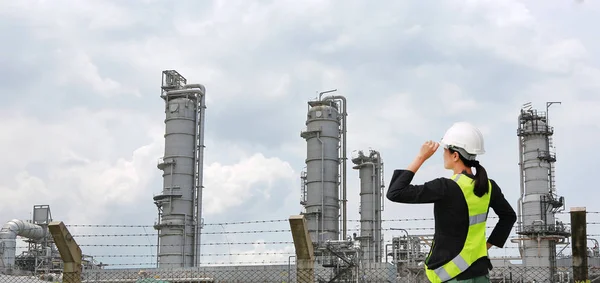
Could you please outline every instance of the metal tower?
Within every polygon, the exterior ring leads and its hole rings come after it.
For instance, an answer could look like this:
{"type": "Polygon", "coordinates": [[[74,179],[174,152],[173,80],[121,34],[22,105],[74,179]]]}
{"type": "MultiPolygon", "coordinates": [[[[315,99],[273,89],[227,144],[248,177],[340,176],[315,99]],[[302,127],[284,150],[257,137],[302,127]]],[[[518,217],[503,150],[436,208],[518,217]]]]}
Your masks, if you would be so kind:
{"type": "MultiPolygon", "coordinates": [[[[531,109],[531,103],[525,104],[519,115],[518,128],[517,134],[519,138],[520,174],[521,195],[518,202],[519,217],[517,231],[522,237],[518,240],[524,267],[547,267],[549,282],[554,282],[556,271],[556,245],[563,242],[568,237],[569,233],[563,223],[555,219],[555,214],[564,208],[564,198],[556,195],[554,162],[556,162],[556,157],[552,143],[553,127],[549,126],[548,119],[548,108],[551,104],[560,102],[547,102],[546,107],[546,113],[531,109]]],[[[531,275],[532,279],[537,275],[539,278],[539,270],[534,270],[531,275]]]]}
{"type": "Polygon", "coordinates": [[[346,239],[346,108],[346,99],[342,96],[330,96],[321,98],[322,94],[330,92],[321,92],[319,99],[308,102],[309,107],[307,116],[306,129],[301,132],[301,136],[307,141],[306,171],[302,173],[302,197],[301,204],[304,205],[308,228],[311,239],[317,246],[321,243],[331,240],[338,240],[340,236],[340,192],[342,196],[342,239],[346,239]]]}
{"type": "Polygon", "coordinates": [[[162,92],[161,97],[165,102],[165,146],[164,157],[160,159],[157,167],[163,171],[163,189],[162,194],[154,196],[154,201],[158,208],[159,219],[154,228],[159,231],[158,240],[158,262],[159,267],[173,268],[199,266],[200,262],[200,239],[202,224],[203,154],[204,147],[205,87],[200,84],[186,84],[186,79],[175,70],[167,70],[162,72],[162,92]]]}
{"type": "Polygon", "coordinates": [[[368,156],[364,155],[363,151],[358,151],[357,155],[352,157],[352,162],[357,165],[352,168],[359,170],[360,184],[360,208],[359,208],[361,228],[361,232],[359,237],[363,254],[362,262],[381,262],[383,253],[382,216],[382,212],[384,208],[383,192],[385,182],[383,174],[383,161],[378,151],[370,150],[368,156]]]}

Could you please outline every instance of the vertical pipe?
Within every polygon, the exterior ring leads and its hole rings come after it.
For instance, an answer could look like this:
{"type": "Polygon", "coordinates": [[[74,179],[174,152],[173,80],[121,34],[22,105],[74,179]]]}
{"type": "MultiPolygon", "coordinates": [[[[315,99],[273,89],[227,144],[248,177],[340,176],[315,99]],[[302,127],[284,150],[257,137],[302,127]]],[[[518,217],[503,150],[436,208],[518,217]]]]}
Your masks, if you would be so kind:
{"type": "Polygon", "coordinates": [[[182,247],[182,263],[181,267],[186,267],[186,256],[185,249],[187,245],[186,241],[187,231],[186,232],[187,224],[187,220],[188,214],[186,213],[185,212],[184,217],[185,225],[181,228],[182,230],[183,244],[182,247]]]}
{"type": "Polygon", "coordinates": [[[195,238],[195,266],[199,268],[201,260],[201,239],[202,217],[202,207],[203,185],[203,163],[204,141],[205,113],[206,106],[205,101],[205,89],[202,85],[202,92],[200,95],[200,106],[199,113],[200,111],[199,124],[199,135],[198,140],[199,142],[197,150],[198,150],[198,158],[197,162],[198,170],[197,198],[197,210],[195,238]]]}
{"type": "Polygon", "coordinates": [[[586,207],[573,207],[570,212],[572,239],[572,258],[574,281],[577,282],[589,282],[588,273],[587,237],[586,220],[586,207]]]}
{"type": "MultiPolygon", "coordinates": [[[[193,165],[194,169],[193,188],[194,217],[192,217],[193,237],[193,244],[192,249],[193,253],[192,266],[196,267],[198,263],[198,255],[197,251],[199,236],[199,224],[198,213],[200,205],[199,196],[198,175],[200,167],[198,156],[199,150],[199,133],[202,129],[200,127],[200,117],[201,105],[200,98],[197,93],[194,93],[194,97],[193,97],[195,113],[194,130],[194,145],[193,152],[194,160],[193,165]]],[[[187,228],[187,225],[183,226],[187,228]]]]}
{"type": "MultiPolygon", "coordinates": [[[[372,233],[371,231],[372,236],[371,237],[372,247],[371,254],[372,252],[372,257],[371,261],[374,262],[376,261],[376,252],[377,250],[376,245],[377,241],[376,234],[376,217],[376,205],[373,205],[372,206],[372,220],[371,218],[372,223],[371,227],[372,233]]],[[[375,164],[371,163],[373,170],[371,177],[372,181],[372,200],[375,204],[376,194],[376,182],[376,172],[377,168],[376,168],[375,164]]]]}
{"type": "Polygon", "coordinates": [[[343,191],[342,200],[343,200],[342,204],[343,214],[343,235],[342,237],[345,241],[347,233],[347,171],[346,173],[347,167],[346,163],[347,161],[347,132],[346,123],[347,119],[346,100],[345,98],[341,97],[343,101],[343,117],[342,115],[343,120],[342,127],[343,127],[342,134],[343,138],[342,155],[342,175],[343,183],[342,187],[343,191]]]}
{"type": "MultiPolygon", "coordinates": [[[[325,189],[324,182],[324,166],[325,168],[324,159],[324,144],[320,137],[320,132],[317,132],[317,139],[320,143],[321,147],[321,190],[322,193],[321,198],[321,226],[324,232],[324,213],[325,215],[324,206],[324,197],[325,199],[324,193],[325,189]]],[[[319,227],[317,223],[317,243],[318,243],[322,242],[320,240],[321,238],[319,234],[319,227]]]]}
{"type": "Polygon", "coordinates": [[[322,99],[323,101],[332,100],[341,100],[342,102],[342,160],[342,218],[343,219],[342,226],[342,239],[345,240],[347,232],[347,210],[346,206],[347,202],[347,183],[346,185],[347,177],[346,167],[347,153],[347,130],[346,126],[347,124],[347,102],[345,96],[336,95],[334,96],[328,96],[322,99]]]}
{"type": "MultiPolygon", "coordinates": [[[[160,252],[160,233],[157,233],[157,253],[156,264],[156,268],[160,267],[159,266],[159,259],[160,257],[158,256],[160,252]]],[[[160,220],[160,215],[159,218],[160,220]]]]}
{"type": "MultiPolygon", "coordinates": [[[[517,227],[519,228],[518,231],[522,231],[523,227],[522,218],[522,204],[524,192],[524,170],[523,161],[523,145],[522,138],[518,134],[519,150],[519,159],[520,173],[520,194],[517,205],[518,214],[517,227]]],[[[518,241],[518,246],[520,255],[523,256],[522,241],[518,241]]],[[[523,113],[521,110],[521,114],[518,119],[518,129],[521,130],[522,128],[521,118],[523,113]]]]}
{"type": "Polygon", "coordinates": [[[377,162],[379,166],[379,172],[380,176],[379,181],[379,195],[380,193],[379,200],[381,205],[380,207],[380,211],[378,215],[376,223],[379,231],[378,236],[377,242],[378,250],[378,256],[380,259],[381,262],[381,257],[384,256],[382,249],[383,247],[383,240],[382,217],[382,213],[384,210],[383,204],[385,203],[384,196],[384,192],[383,188],[385,183],[384,176],[384,172],[383,163],[380,152],[377,152],[377,162]]]}

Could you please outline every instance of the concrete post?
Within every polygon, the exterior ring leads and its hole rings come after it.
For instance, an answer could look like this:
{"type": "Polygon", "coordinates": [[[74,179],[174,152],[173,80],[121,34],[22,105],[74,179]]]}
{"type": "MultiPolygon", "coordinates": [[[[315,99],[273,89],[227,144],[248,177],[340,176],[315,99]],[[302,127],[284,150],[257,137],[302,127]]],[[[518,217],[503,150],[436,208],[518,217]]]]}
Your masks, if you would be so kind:
{"type": "Polygon", "coordinates": [[[296,275],[298,283],[311,283],[315,282],[314,277],[314,252],[312,242],[308,232],[305,219],[303,215],[294,215],[289,218],[293,240],[295,245],[296,259],[296,275]]]}
{"type": "Polygon", "coordinates": [[[573,267],[574,283],[585,283],[590,282],[588,275],[587,235],[586,222],[586,207],[573,207],[570,211],[572,239],[572,255],[573,267]]]}
{"type": "Polygon", "coordinates": [[[63,283],[81,283],[82,261],[82,251],[68,230],[63,222],[59,222],[53,221],[47,226],[54,240],[56,246],[64,263],[63,278],[63,283]]]}

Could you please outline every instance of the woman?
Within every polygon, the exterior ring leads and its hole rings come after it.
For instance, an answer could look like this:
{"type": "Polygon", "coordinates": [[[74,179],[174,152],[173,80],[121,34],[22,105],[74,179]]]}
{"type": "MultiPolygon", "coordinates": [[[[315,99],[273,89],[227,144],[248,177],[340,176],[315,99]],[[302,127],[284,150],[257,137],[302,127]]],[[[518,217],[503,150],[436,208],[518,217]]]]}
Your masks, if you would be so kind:
{"type": "Polygon", "coordinates": [[[435,232],[431,250],[425,261],[426,274],[431,282],[489,282],[489,271],[492,267],[486,251],[493,246],[503,248],[516,220],[516,215],[514,210],[505,198],[496,182],[488,178],[486,171],[476,159],[477,155],[485,154],[483,136],[477,128],[466,122],[459,122],[448,129],[440,143],[429,141],[425,142],[413,162],[404,170],[395,170],[386,196],[391,202],[406,203],[434,203],[435,232]],[[438,178],[419,185],[410,185],[414,175],[424,162],[434,154],[441,144],[443,148],[444,167],[454,172],[453,178],[438,178]],[[499,221],[486,241],[486,219],[490,206],[499,217],[499,221]],[[473,176],[472,168],[477,171],[473,176]]]}

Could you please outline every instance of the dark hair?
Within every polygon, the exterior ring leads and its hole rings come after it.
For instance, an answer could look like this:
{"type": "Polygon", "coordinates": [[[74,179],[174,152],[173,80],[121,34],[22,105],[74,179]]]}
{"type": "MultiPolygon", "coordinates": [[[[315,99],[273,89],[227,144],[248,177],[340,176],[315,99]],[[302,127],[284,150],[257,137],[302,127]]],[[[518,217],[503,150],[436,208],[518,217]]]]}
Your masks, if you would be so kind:
{"type": "Polygon", "coordinates": [[[457,149],[449,148],[451,153],[457,152],[460,159],[466,166],[471,167],[475,167],[476,171],[475,178],[475,184],[474,193],[479,197],[481,197],[487,193],[489,188],[488,180],[488,176],[486,171],[484,167],[480,165],[479,161],[475,160],[469,160],[464,157],[457,149]]]}

